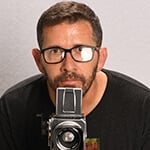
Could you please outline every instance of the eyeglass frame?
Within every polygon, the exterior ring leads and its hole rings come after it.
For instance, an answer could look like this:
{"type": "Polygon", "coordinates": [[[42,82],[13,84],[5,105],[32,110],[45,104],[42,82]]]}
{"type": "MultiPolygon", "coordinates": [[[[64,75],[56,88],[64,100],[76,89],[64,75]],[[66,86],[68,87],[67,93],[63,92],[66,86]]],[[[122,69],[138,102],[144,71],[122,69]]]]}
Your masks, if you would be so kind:
{"type": "Polygon", "coordinates": [[[58,46],[43,48],[45,49],[40,49],[41,54],[43,55],[44,61],[48,64],[54,64],[61,63],[66,57],[66,53],[70,53],[70,54],[72,58],[75,62],[85,63],[91,61],[92,61],[92,60],[94,56],[94,51],[97,51],[99,55],[99,48],[101,47],[97,46],[83,45],[77,45],[69,49],[66,49],[58,46]],[[82,61],[76,60],[72,54],[72,50],[76,48],[80,48],[81,47],[87,47],[92,49],[92,55],[91,59],[86,61],[82,61]],[[50,49],[53,49],[51,48],[56,48],[60,49],[64,51],[64,56],[60,61],[56,62],[48,62],[45,58],[44,52],[50,49]]]}

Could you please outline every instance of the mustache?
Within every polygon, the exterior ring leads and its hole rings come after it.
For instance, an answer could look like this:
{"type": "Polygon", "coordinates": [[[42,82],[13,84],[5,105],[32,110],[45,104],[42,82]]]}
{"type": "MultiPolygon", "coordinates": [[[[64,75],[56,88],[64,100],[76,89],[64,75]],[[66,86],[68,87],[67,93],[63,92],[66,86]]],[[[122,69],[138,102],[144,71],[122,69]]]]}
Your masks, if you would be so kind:
{"type": "Polygon", "coordinates": [[[78,74],[74,72],[64,72],[64,73],[56,77],[54,81],[56,83],[67,80],[71,79],[69,80],[78,80],[83,82],[84,84],[86,81],[83,75],[78,74]]]}

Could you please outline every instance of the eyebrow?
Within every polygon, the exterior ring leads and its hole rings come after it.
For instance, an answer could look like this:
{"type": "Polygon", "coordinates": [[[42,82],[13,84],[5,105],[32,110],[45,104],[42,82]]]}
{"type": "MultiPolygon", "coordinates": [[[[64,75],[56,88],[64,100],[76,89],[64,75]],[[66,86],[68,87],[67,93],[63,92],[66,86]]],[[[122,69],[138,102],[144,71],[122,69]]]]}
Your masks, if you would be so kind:
{"type": "MultiPolygon", "coordinates": [[[[77,44],[72,47],[70,48],[64,48],[58,45],[50,46],[46,48],[41,49],[41,51],[42,51],[53,48],[59,48],[64,50],[68,50],[78,47],[82,46],[86,46],[89,47],[87,46],[91,47],[91,45],[77,44]]],[[[92,46],[95,47],[97,46],[92,46]]]]}

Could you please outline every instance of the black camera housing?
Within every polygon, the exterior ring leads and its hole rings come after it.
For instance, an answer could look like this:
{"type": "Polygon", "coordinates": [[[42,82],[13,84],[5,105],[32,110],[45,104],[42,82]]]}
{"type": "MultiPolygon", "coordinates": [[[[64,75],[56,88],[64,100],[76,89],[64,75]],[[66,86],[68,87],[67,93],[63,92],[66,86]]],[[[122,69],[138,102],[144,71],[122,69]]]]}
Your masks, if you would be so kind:
{"type": "Polygon", "coordinates": [[[85,148],[85,140],[87,135],[86,130],[86,120],[82,113],[81,114],[82,102],[82,90],[79,88],[58,88],[56,94],[56,114],[52,115],[49,120],[48,125],[48,141],[50,148],[50,150],[84,150],[85,148]]]}

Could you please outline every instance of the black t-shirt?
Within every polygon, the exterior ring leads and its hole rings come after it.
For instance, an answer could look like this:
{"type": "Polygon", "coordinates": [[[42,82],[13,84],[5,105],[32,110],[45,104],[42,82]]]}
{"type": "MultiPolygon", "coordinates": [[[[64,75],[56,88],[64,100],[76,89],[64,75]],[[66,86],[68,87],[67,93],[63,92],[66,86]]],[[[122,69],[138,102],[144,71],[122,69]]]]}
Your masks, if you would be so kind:
{"type": "MultiPolygon", "coordinates": [[[[100,150],[150,150],[150,90],[146,87],[140,83],[122,74],[104,69],[103,71],[107,74],[108,78],[107,86],[104,94],[100,102],[92,112],[86,117],[87,127],[87,133],[89,138],[98,138],[100,141],[100,150]]],[[[43,126],[46,124],[41,124],[41,120],[46,121],[49,117],[50,114],[55,113],[55,107],[51,101],[48,94],[48,90],[46,84],[46,78],[42,75],[37,75],[20,83],[16,85],[10,89],[1,97],[0,104],[0,148],[3,150],[48,150],[47,133],[45,130],[41,130],[41,126],[43,126]],[[42,115],[44,117],[39,117],[42,115]]]]}

